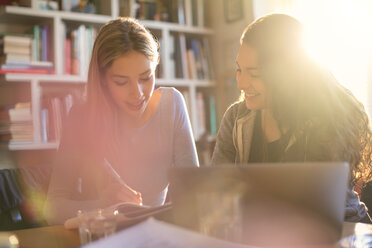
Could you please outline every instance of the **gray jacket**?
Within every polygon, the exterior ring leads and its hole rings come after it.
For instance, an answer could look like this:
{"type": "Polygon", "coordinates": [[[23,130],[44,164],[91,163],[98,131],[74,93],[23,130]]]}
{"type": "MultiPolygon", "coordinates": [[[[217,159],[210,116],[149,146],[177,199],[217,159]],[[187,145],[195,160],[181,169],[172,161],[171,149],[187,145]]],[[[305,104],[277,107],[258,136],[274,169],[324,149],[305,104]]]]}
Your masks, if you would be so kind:
{"type": "MultiPolygon", "coordinates": [[[[216,144],[212,158],[212,164],[243,163],[248,163],[254,127],[256,111],[251,111],[247,109],[244,102],[237,102],[229,107],[222,120],[218,134],[216,144]]],[[[290,137],[281,160],[282,162],[299,161],[325,161],[330,160],[329,155],[329,149],[325,149],[317,140],[319,137],[314,133],[302,131],[290,137]]],[[[370,222],[365,204],[359,201],[358,194],[352,189],[352,185],[350,185],[347,196],[345,211],[345,221],[360,222],[370,222]]]]}

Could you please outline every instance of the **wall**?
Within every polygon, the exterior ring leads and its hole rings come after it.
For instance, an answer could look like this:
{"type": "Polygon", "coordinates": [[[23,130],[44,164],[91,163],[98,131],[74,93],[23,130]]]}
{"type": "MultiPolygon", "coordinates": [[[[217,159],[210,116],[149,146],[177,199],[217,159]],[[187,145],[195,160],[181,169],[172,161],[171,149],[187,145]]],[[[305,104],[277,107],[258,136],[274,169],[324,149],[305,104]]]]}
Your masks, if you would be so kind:
{"type": "Polygon", "coordinates": [[[221,120],[223,114],[228,106],[236,100],[239,95],[239,91],[236,88],[235,76],[236,64],[235,60],[240,46],[239,40],[243,30],[249,23],[253,21],[253,15],[252,0],[242,0],[243,18],[233,22],[226,22],[224,10],[225,10],[225,2],[230,0],[214,0],[212,7],[210,3],[209,11],[210,11],[209,15],[211,26],[214,29],[215,33],[212,40],[213,61],[215,62],[214,66],[216,70],[217,89],[218,93],[217,102],[218,112],[217,119],[221,120]]]}

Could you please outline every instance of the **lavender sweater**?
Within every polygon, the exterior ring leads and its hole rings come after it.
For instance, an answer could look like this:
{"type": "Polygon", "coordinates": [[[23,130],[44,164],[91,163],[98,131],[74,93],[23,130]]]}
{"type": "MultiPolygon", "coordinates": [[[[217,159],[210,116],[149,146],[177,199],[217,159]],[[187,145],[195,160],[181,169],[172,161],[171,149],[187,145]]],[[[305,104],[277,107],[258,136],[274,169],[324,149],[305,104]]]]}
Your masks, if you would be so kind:
{"type": "MultiPolygon", "coordinates": [[[[167,88],[163,86],[159,103],[155,113],[141,128],[125,128],[125,138],[123,150],[123,158],[121,164],[113,166],[129,186],[142,194],[143,204],[155,206],[164,204],[168,186],[167,169],[173,166],[199,166],[192,130],[184,100],[180,92],[173,88],[167,88]]],[[[81,158],[83,153],[79,154],[71,143],[78,138],[79,133],[72,134],[67,131],[63,136],[71,136],[61,140],[59,160],[58,158],[53,171],[44,213],[47,220],[50,224],[62,224],[67,218],[74,217],[79,209],[87,210],[105,206],[99,206],[99,199],[95,189],[97,182],[96,177],[99,172],[95,170],[96,166],[91,166],[84,170],[80,170],[80,163],[91,164],[97,163],[97,161],[88,162],[90,157],[81,158]]]]}

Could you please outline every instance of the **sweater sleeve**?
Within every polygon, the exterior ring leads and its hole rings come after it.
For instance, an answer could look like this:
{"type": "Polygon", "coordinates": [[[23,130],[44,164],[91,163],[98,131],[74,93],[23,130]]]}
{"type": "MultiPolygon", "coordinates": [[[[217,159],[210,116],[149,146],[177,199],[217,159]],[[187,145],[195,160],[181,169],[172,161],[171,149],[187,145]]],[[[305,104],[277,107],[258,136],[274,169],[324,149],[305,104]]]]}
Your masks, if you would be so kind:
{"type": "Polygon", "coordinates": [[[77,210],[86,210],[93,209],[98,207],[98,200],[84,200],[77,197],[79,189],[79,181],[81,184],[80,170],[82,163],[82,137],[79,126],[81,112],[76,109],[72,109],[69,116],[64,124],[62,137],[50,180],[47,197],[44,208],[44,214],[45,218],[49,224],[63,224],[66,219],[76,216],[77,210]]]}
{"type": "Polygon", "coordinates": [[[237,103],[230,106],[226,111],[221,122],[217,137],[216,143],[212,157],[212,165],[224,164],[229,163],[235,163],[236,150],[233,141],[233,130],[238,108],[238,103],[237,103]]]}
{"type": "Polygon", "coordinates": [[[196,148],[192,131],[191,126],[184,99],[181,93],[175,89],[173,91],[174,114],[175,118],[174,127],[174,136],[173,140],[174,148],[173,156],[174,166],[199,166],[199,163],[197,155],[196,148]]]}

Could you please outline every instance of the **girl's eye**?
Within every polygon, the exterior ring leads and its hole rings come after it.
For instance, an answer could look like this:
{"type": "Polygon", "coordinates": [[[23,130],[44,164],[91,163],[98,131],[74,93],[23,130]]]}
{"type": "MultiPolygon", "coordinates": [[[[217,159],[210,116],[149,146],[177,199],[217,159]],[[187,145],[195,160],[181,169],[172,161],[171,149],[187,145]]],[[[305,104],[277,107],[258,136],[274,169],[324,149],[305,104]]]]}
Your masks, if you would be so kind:
{"type": "Polygon", "coordinates": [[[241,69],[239,68],[237,68],[236,71],[237,73],[241,73],[241,69]]]}
{"type": "Polygon", "coordinates": [[[140,79],[141,81],[146,82],[150,80],[151,78],[152,80],[152,75],[148,76],[150,77],[140,79]]]}
{"type": "Polygon", "coordinates": [[[122,82],[116,81],[114,83],[119,86],[123,86],[127,84],[127,81],[122,82]]]}
{"type": "Polygon", "coordinates": [[[260,78],[260,75],[256,74],[251,74],[251,78],[260,78]]]}

